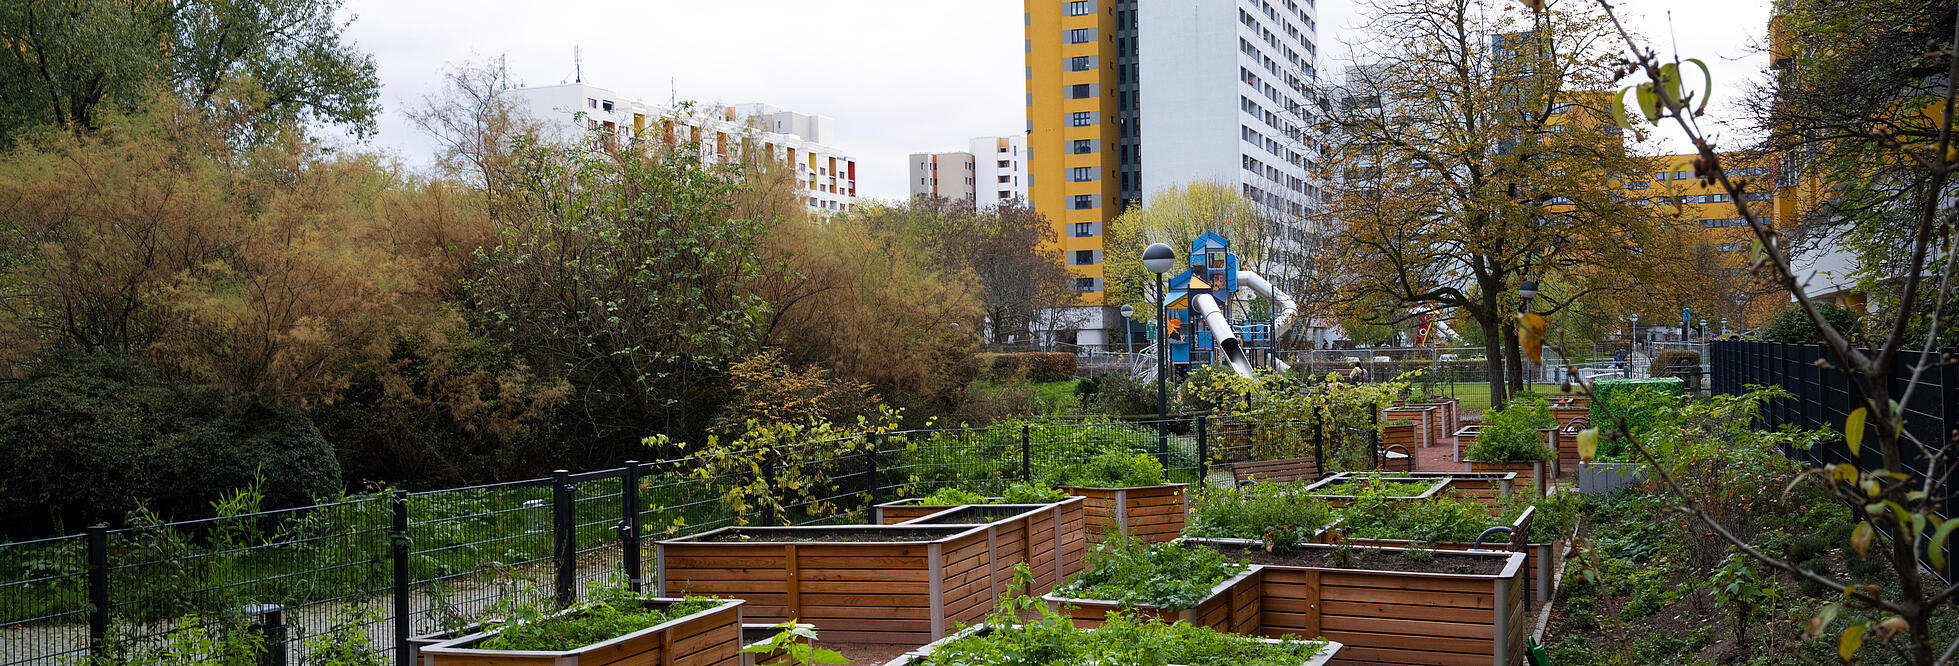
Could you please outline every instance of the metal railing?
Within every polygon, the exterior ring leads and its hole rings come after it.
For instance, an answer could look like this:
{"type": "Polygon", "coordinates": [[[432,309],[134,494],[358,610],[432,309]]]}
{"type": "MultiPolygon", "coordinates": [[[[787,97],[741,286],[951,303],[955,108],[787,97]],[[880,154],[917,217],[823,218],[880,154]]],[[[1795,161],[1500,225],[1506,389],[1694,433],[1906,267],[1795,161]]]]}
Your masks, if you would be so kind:
{"type": "Polygon", "coordinates": [[[1255,440],[1247,426],[1195,417],[1165,421],[1037,422],[1014,426],[877,433],[761,449],[624,464],[617,468],[437,491],[377,493],[319,505],[177,522],[138,521],[126,527],[95,526],[80,534],[0,544],[0,664],[65,664],[163,645],[192,629],[261,636],[265,660],[301,659],[314,651],[313,641],[355,639],[405,666],[408,637],[462,626],[495,612],[499,605],[530,601],[570,603],[591,584],[612,583],[642,590],[648,585],[651,541],[743,522],[766,524],[860,523],[874,503],[951,486],[986,492],[1073,466],[1111,449],[1157,455],[1172,482],[1193,482],[1208,477],[1210,460],[1243,459],[1255,440]],[[736,512],[736,495],[752,509],[736,512]]]}

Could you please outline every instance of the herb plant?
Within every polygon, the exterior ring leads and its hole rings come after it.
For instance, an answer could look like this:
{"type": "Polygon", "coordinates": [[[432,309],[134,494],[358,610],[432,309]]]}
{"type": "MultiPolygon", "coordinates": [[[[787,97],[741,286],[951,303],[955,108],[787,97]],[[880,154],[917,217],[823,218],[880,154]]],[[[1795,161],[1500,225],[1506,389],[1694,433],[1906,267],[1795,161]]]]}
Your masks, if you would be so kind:
{"type": "Polygon", "coordinates": [[[1370,539],[1409,539],[1430,542],[1470,543],[1486,528],[1508,522],[1489,515],[1482,505],[1460,499],[1451,493],[1420,500],[1395,499],[1386,488],[1370,487],[1362,490],[1343,515],[1341,532],[1348,537],[1370,539]]]}
{"type": "Polygon", "coordinates": [[[1302,540],[1307,539],[1334,520],[1335,514],[1324,502],[1305,495],[1302,484],[1258,483],[1242,489],[1210,488],[1194,495],[1184,533],[1193,537],[1263,539],[1277,532],[1292,532],[1302,540]]]}
{"type": "Polygon", "coordinates": [[[1356,496],[1365,488],[1378,488],[1384,490],[1390,496],[1409,497],[1419,495],[1435,484],[1433,480],[1395,481],[1383,475],[1365,475],[1358,474],[1350,476],[1342,481],[1315,489],[1315,495],[1356,496]]]}
{"type": "Polygon", "coordinates": [[[563,651],[619,637],[675,619],[710,609],[721,603],[721,599],[690,597],[662,608],[650,608],[641,604],[642,599],[625,589],[607,588],[593,593],[593,598],[577,610],[555,615],[535,603],[520,604],[510,608],[506,614],[507,623],[476,646],[482,649],[522,651],[563,651]]]}
{"type": "Polygon", "coordinates": [[[1209,548],[1184,546],[1176,544],[1152,544],[1139,540],[1119,537],[1106,540],[1088,555],[1087,569],[1073,580],[1055,590],[1057,596],[1115,602],[1124,607],[1147,605],[1173,611],[1196,607],[1216,585],[1242,572],[1247,565],[1228,561],[1222,554],[1209,548]]]}
{"type": "Polygon", "coordinates": [[[1012,615],[994,615],[983,632],[949,641],[920,662],[922,666],[974,666],[998,664],[1091,664],[1221,666],[1295,666],[1327,649],[1322,641],[1265,642],[1254,638],[1221,633],[1206,627],[1138,620],[1125,614],[1111,614],[1105,624],[1092,631],[1075,629],[1071,620],[1042,608],[1041,620],[1017,625],[1012,615]]]}
{"type": "Polygon", "coordinates": [[[1465,454],[1465,458],[1481,462],[1500,463],[1552,460],[1555,456],[1540,429],[1556,427],[1557,423],[1544,399],[1526,393],[1511,402],[1510,406],[1492,412],[1486,417],[1484,427],[1476,434],[1476,441],[1465,454]]]}
{"type": "Polygon", "coordinates": [[[927,506],[942,506],[976,504],[1043,504],[1061,501],[1069,497],[1068,493],[1040,483],[1015,483],[1007,488],[999,498],[993,498],[962,488],[952,487],[942,488],[921,499],[918,503],[927,506]]]}
{"type": "Polygon", "coordinates": [[[1043,480],[1050,486],[1067,486],[1124,488],[1160,485],[1164,483],[1165,473],[1162,465],[1155,456],[1146,453],[1123,450],[1109,450],[1096,455],[1082,464],[1070,466],[1064,465],[1050,470],[1043,480]]]}

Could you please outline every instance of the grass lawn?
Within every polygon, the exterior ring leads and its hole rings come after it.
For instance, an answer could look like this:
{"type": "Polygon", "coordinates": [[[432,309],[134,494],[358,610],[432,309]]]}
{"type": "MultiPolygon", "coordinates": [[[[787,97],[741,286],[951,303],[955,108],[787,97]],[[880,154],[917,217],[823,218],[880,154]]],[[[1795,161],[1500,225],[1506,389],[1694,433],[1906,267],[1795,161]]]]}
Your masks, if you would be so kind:
{"type": "Polygon", "coordinates": [[[1080,402],[1076,392],[1081,379],[1071,378],[1062,381],[1035,383],[1036,401],[1041,413],[1054,413],[1060,411],[1077,409],[1080,402]]]}
{"type": "MultiPolygon", "coordinates": [[[[1465,410],[1485,410],[1490,406],[1488,382],[1458,382],[1453,385],[1453,393],[1451,393],[1449,384],[1438,384],[1438,391],[1461,399],[1460,409],[1465,410]]],[[[1533,392],[1546,398],[1567,397],[1556,384],[1540,384],[1532,384],[1533,392]]]]}

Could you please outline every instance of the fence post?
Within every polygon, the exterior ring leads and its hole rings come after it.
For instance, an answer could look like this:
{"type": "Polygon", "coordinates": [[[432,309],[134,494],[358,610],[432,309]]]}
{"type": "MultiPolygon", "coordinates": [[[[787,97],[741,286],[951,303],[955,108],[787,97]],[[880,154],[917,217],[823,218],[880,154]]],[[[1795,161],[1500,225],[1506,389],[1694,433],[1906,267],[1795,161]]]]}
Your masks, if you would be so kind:
{"type": "Polygon", "coordinates": [[[1031,442],[1030,427],[1024,424],[1021,428],[1021,443],[1022,481],[1031,483],[1031,442]]]}
{"type": "Polygon", "coordinates": [[[283,619],[284,607],[278,604],[251,604],[242,608],[243,614],[250,619],[248,630],[257,634],[261,645],[261,651],[255,661],[258,666],[285,666],[289,663],[290,649],[288,642],[288,631],[283,619]]]}
{"type": "Polygon", "coordinates": [[[553,472],[554,556],[556,567],[555,591],[557,604],[562,607],[570,605],[575,600],[576,552],[576,528],[574,506],[575,498],[574,487],[570,479],[568,470],[559,469],[553,472]]]}
{"type": "Polygon", "coordinates": [[[641,543],[640,536],[639,461],[628,459],[622,481],[621,499],[622,503],[622,520],[618,531],[622,544],[622,564],[627,576],[629,589],[636,594],[642,591],[641,543]]]}
{"type": "Polygon", "coordinates": [[[95,656],[105,658],[109,655],[106,644],[111,610],[111,598],[109,587],[108,526],[101,523],[87,527],[87,541],[89,569],[88,582],[88,592],[92,607],[89,616],[89,631],[91,651],[95,656]]]}
{"type": "Polygon", "coordinates": [[[1368,435],[1371,455],[1378,466],[1385,472],[1387,466],[1384,453],[1381,451],[1379,439],[1380,435],[1379,422],[1379,406],[1372,403],[1367,403],[1370,410],[1370,423],[1368,435]]]}
{"type": "Polygon", "coordinates": [[[1323,446],[1324,442],[1324,416],[1317,414],[1313,424],[1313,435],[1315,470],[1315,476],[1316,480],[1324,477],[1325,469],[1323,446]]]}
{"type": "Polygon", "coordinates": [[[1208,477],[1208,417],[1200,414],[1196,419],[1197,447],[1197,462],[1198,468],[1197,483],[1201,486],[1206,484],[1208,477]]]}
{"type": "Polygon", "coordinates": [[[877,494],[880,489],[879,455],[887,434],[880,432],[870,435],[870,446],[867,454],[868,468],[865,491],[866,495],[865,508],[868,516],[872,512],[872,508],[877,502],[877,494]]]}
{"type": "Polygon", "coordinates": [[[409,558],[410,553],[408,492],[403,490],[395,490],[391,498],[393,521],[390,537],[390,547],[392,563],[394,634],[396,661],[399,666],[412,666],[414,659],[409,643],[412,621],[411,612],[409,558]]]}

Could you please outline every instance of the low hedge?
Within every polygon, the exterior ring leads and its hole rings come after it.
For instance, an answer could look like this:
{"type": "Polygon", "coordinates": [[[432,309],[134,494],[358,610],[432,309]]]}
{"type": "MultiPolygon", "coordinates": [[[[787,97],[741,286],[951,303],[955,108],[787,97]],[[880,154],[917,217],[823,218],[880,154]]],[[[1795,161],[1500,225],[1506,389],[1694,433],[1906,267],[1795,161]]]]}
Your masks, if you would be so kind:
{"type": "MultiPolygon", "coordinates": [[[[1644,379],[1600,379],[1595,381],[1590,416],[1592,423],[1604,430],[1613,422],[1606,411],[1624,418],[1634,435],[1639,435],[1667,412],[1677,407],[1684,393],[1684,383],[1680,378],[1667,377],[1644,379]]],[[[1622,438],[1605,439],[1601,437],[1598,449],[1598,459],[1605,461],[1616,460],[1626,452],[1627,442],[1622,438]]]]}
{"type": "Polygon", "coordinates": [[[1649,362],[1649,377],[1669,377],[1678,376],[1685,380],[1688,376],[1698,377],[1698,369],[1702,362],[1699,351],[1683,349],[1668,349],[1662,351],[1649,362]],[[1675,375],[1676,367],[1681,374],[1675,375]],[[1694,366],[1690,370],[1685,366],[1694,366]]]}
{"type": "Polygon", "coordinates": [[[1072,377],[1077,373],[1077,358],[1074,354],[1065,352],[1015,352],[983,355],[981,362],[987,376],[994,378],[1014,377],[1024,372],[1026,379],[1035,382],[1063,381],[1072,377]]]}

